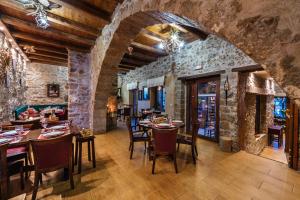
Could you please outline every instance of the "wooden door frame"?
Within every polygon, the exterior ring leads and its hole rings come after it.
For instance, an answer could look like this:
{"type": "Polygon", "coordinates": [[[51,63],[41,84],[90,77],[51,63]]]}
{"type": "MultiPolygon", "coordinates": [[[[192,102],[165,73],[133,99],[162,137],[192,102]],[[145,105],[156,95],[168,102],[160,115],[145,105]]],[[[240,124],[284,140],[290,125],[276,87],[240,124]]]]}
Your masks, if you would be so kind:
{"type": "Polygon", "coordinates": [[[206,139],[210,141],[219,142],[219,134],[220,128],[219,130],[220,124],[220,115],[219,111],[220,103],[220,90],[221,76],[219,75],[215,75],[213,76],[203,77],[194,79],[186,80],[187,84],[186,113],[186,129],[188,133],[190,131],[191,117],[193,121],[193,119],[197,119],[197,113],[196,109],[192,109],[190,108],[196,108],[197,106],[197,102],[198,98],[193,98],[196,97],[191,95],[199,94],[198,93],[198,89],[197,87],[199,83],[206,83],[210,81],[215,81],[217,82],[216,91],[216,135],[215,139],[211,139],[206,137],[200,136],[201,138],[206,139]],[[191,114],[191,109],[192,111],[192,113],[191,114]]]}

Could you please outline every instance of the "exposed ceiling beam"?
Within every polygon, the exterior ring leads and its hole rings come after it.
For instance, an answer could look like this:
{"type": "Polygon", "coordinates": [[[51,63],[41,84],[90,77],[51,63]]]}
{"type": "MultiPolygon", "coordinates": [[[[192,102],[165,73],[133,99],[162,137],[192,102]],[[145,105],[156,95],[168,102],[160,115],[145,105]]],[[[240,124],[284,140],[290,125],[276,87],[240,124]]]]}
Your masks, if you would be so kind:
{"type": "Polygon", "coordinates": [[[139,43],[135,42],[133,42],[130,44],[134,47],[135,47],[146,50],[147,51],[158,54],[162,56],[164,56],[168,55],[165,51],[152,47],[139,43]]]}
{"type": "Polygon", "coordinates": [[[150,39],[154,40],[158,42],[160,42],[165,39],[166,39],[166,38],[158,34],[153,32],[146,29],[142,29],[140,33],[141,34],[146,37],[150,39]]]}
{"type": "Polygon", "coordinates": [[[27,55],[30,55],[43,56],[50,58],[59,59],[66,59],[64,60],[68,59],[68,56],[63,55],[59,54],[52,53],[43,51],[37,51],[35,52],[28,52],[27,55]]]}
{"type": "Polygon", "coordinates": [[[41,60],[31,59],[30,61],[33,63],[37,63],[48,64],[52,65],[63,66],[67,67],[69,65],[67,63],[63,63],[54,61],[47,61],[41,60]]]}
{"type": "MultiPolygon", "coordinates": [[[[52,24],[60,26],[63,26],[74,30],[74,32],[80,32],[88,35],[91,37],[98,37],[100,31],[93,27],[88,26],[88,25],[77,22],[60,16],[49,12],[47,14],[48,20],[50,23],[50,27],[52,24]]],[[[12,14],[17,13],[22,14],[27,17],[29,17],[25,15],[31,12],[30,11],[25,9],[22,5],[13,0],[6,0],[4,1],[0,1],[0,5],[5,9],[3,10],[13,10],[12,14]]],[[[33,19],[34,21],[34,17],[30,17],[33,19]]]]}
{"type": "Polygon", "coordinates": [[[126,58],[134,58],[136,60],[147,62],[153,62],[157,60],[157,57],[148,56],[148,55],[140,53],[134,50],[133,51],[131,55],[130,56],[127,52],[124,56],[126,58]]]}
{"type": "Polygon", "coordinates": [[[148,63],[149,62],[135,60],[130,58],[124,58],[123,56],[123,60],[122,58],[121,63],[128,63],[139,66],[147,65],[148,63]]]}
{"type": "Polygon", "coordinates": [[[45,30],[46,29],[37,28],[35,24],[12,17],[4,15],[2,15],[1,18],[4,23],[14,26],[17,30],[20,30],[24,32],[29,32],[29,33],[33,32],[39,35],[45,36],[52,37],[56,39],[69,41],[72,43],[78,44],[82,44],[92,46],[94,45],[94,41],[92,40],[87,39],[74,35],[59,31],[55,30],[50,27],[45,30]]]}
{"type": "Polygon", "coordinates": [[[67,42],[58,41],[50,39],[45,39],[42,37],[36,36],[31,34],[19,32],[13,32],[12,35],[16,38],[31,42],[32,43],[40,44],[45,45],[46,45],[59,48],[67,48],[72,49],[78,51],[85,52],[89,52],[89,50],[88,48],[84,48],[66,43],[67,42]]]}
{"type": "Polygon", "coordinates": [[[66,63],[69,61],[66,59],[58,58],[52,59],[54,58],[50,58],[46,56],[36,55],[29,55],[29,57],[28,55],[29,59],[40,60],[48,61],[52,61],[64,63],[66,63]]]}
{"type": "Polygon", "coordinates": [[[118,67],[121,68],[131,70],[133,70],[137,67],[135,66],[125,64],[119,64],[118,67]]]}
{"type": "Polygon", "coordinates": [[[103,20],[107,22],[110,22],[111,18],[111,14],[108,12],[104,10],[99,9],[89,5],[89,4],[83,2],[78,0],[50,0],[53,2],[63,6],[67,8],[74,9],[75,9],[79,12],[83,12],[84,13],[98,18],[103,20]]]}
{"type": "Polygon", "coordinates": [[[59,49],[51,47],[48,47],[40,45],[34,43],[26,42],[19,42],[19,46],[23,48],[25,46],[34,46],[34,49],[37,50],[41,50],[47,52],[54,53],[58,54],[65,55],[67,56],[68,54],[67,50],[63,49],[59,49]]]}

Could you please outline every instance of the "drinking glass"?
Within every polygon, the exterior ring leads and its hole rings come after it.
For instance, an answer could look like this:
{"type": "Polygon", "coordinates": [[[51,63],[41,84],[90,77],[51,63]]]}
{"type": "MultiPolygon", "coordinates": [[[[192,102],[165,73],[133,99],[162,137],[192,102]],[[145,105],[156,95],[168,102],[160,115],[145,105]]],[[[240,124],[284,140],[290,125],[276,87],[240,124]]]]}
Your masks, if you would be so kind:
{"type": "Polygon", "coordinates": [[[45,119],[44,118],[41,122],[42,127],[45,129],[46,129],[48,124],[47,125],[47,120],[45,119]]]}

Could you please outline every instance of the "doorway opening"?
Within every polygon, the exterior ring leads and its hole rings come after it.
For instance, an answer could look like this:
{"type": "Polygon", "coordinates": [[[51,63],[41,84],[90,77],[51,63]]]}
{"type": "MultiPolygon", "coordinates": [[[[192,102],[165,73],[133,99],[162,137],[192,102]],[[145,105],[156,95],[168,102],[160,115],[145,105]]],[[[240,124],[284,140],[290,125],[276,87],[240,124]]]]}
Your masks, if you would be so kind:
{"type": "Polygon", "coordinates": [[[188,105],[187,120],[188,130],[191,130],[192,124],[194,122],[199,122],[198,136],[201,138],[216,142],[218,142],[219,138],[219,112],[220,90],[220,75],[215,77],[203,78],[191,81],[188,82],[188,92],[187,99],[188,105]]]}

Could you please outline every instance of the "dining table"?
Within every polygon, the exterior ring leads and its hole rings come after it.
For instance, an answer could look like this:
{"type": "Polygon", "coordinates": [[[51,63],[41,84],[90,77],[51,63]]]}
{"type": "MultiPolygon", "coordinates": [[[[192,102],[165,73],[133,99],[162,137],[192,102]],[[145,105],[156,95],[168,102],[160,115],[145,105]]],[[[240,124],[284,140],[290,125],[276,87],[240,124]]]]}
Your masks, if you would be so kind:
{"type": "MultiPolygon", "coordinates": [[[[46,129],[24,130],[19,134],[14,136],[4,136],[4,133],[9,132],[7,131],[0,132],[0,139],[7,138],[11,139],[10,140],[8,143],[8,148],[15,148],[27,145],[29,145],[31,140],[37,140],[50,139],[50,137],[49,138],[44,137],[44,133],[48,133],[47,132],[47,131],[51,131],[51,128],[54,128],[52,127],[46,129]]],[[[26,167],[24,165],[24,170],[27,171],[34,171],[34,165],[30,165],[26,167]]],[[[68,179],[69,172],[66,168],[64,171],[64,180],[68,179]]],[[[70,130],[68,128],[63,130],[65,133],[61,135],[58,136],[60,136],[68,134],[71,134],[70,130]]],[[[7,182],[5,181],[1,181],[1,184],[7,184],[7,182]]],[[[2,177],[3,179],[7,179],[7,177],[2,177]]],[[[54,133],[54,129],[52,129],[52,133],[53,131],[54,133]]],[[[51,138],[55,138],[53,137],[51,137],[51,138]]]]}

